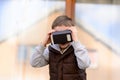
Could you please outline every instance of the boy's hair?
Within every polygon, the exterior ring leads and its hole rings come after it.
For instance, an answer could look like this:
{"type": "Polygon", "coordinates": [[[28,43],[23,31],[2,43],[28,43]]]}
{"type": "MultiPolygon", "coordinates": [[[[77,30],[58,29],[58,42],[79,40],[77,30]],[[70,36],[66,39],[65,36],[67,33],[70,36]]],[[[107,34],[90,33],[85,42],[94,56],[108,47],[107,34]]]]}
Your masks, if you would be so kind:
{"type": "Polygon", "coordinates": [[[73,23],[72,19],[65,15],[61,15],[63,16],[58,16],[54,21],[52,25],[52,29],[56,28],[55,27],[64,25],[65,26],[74,26],[74,21],[73,23]]]}

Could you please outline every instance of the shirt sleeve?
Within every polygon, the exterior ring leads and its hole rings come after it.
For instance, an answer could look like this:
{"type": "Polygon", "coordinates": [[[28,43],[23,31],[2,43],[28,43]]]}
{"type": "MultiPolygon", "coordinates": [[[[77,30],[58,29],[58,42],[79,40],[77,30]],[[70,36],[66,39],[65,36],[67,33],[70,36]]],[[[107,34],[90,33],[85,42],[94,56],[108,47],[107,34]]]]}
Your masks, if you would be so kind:
{"type": "Polygon", "coordinates": [[[48,64],[48,59],[49,61],[48,57],[49,55],[48,46],[46,49],[44,46],[40,45],[38,46],[34,49],[34,50],[32,55],[30,59],[30,63],[32,67],[40,67],[44,66],[48,64]]]}
{"type": "Polygon", "coordinates": [[[90,58],[89,58],[87,49],[79,42],[74,42],[76,41],[72,42],[72,46],[74,47],[74,52],[77,59],[78,67],[81,69],[85,69],[89,67],[91,62],[90,63],[90,58]]]}

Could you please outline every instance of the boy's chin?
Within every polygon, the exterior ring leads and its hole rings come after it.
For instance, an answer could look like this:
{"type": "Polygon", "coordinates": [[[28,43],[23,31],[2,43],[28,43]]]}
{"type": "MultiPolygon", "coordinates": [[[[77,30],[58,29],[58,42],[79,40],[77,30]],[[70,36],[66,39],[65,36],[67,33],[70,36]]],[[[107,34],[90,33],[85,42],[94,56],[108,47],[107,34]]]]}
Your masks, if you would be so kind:
{"type": "Polygon", "coordinates": [[[68,45],[69,47],[69,43],[64,43],[66,44],[59,44],[60,48],[63,49],[65,49],[68,45]]]}

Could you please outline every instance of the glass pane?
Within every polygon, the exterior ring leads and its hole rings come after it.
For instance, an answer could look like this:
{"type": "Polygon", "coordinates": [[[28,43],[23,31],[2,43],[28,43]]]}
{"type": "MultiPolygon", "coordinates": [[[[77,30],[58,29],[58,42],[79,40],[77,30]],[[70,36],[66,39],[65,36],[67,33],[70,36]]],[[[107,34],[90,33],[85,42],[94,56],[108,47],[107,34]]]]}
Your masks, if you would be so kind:
{"type": "Polygon", "coordinates": [[[45,0],[0,0],[0,64],[1,62],[0,69],[0,80],[49,80],[49,77],[48,66],[41,68],[33,68],[30,64],[30,58],[34,50],[33,47],[40,44],[45,35],[51,28],[52,21],[58,16],[62,14],[65,14],[65,1],[45,0]]]}
{"type": "Polygon", "coordinates": [[[76,6],[75,9],[75,19],[78,27],[79,33],[79,38],[81,42],[81,43],[85,44],[88,49],[92,64],[91,65],[91,66],[87,71],[88,80],[119,80],[120,78],[118,74],[120,74],[120,63],[118,62],[120,59],[120,30],[120,14],[120,2],[117,0],[77,0],[76,6]]]}

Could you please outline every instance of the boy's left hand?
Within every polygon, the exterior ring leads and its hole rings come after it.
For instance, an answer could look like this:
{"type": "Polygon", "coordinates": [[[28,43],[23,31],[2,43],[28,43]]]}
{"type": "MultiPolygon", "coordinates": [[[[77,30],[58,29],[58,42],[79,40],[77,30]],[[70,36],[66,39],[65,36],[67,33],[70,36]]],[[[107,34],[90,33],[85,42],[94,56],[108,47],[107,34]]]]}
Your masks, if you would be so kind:
{"type": "Polygon", "coordinates": [[[76,26],[71,26],[73,27],[70,27],[67,29],[72,31],[72,35],[73,41],[78,41],[78,35],[77,37],[78,32],[77,31],[76,26]]]}

